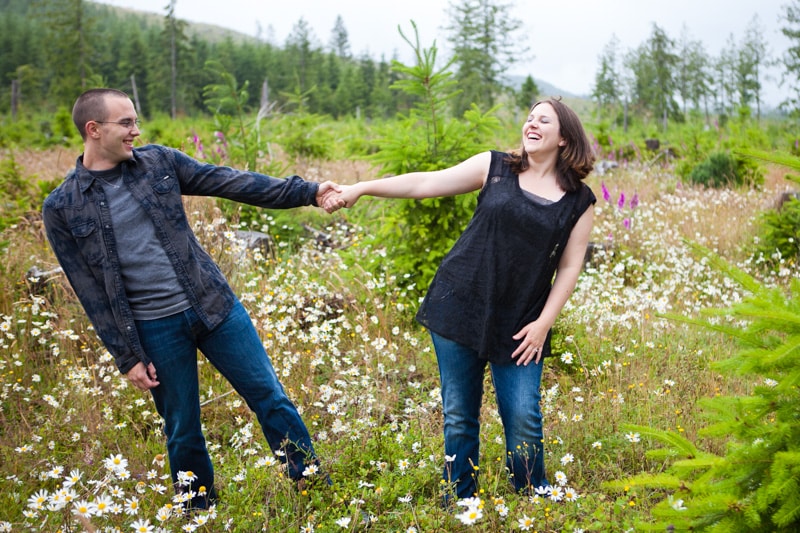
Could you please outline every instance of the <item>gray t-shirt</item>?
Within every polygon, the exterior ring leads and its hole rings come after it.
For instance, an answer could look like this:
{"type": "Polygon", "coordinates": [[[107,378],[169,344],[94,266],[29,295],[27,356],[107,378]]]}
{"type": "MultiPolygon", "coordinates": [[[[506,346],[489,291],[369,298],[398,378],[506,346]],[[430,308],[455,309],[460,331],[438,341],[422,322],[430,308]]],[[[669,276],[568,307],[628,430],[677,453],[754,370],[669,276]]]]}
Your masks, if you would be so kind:
{"type": "Polygon", "coordinates": [[[138,320],[151,320],[165,317],[189,308],[190,304],[184,293],[171,263],[157,236],[154,224],[125,185],[121,172],[121,165],[112,170],[90,172],[100,183],[105,193],[109,206],[120,263],[120,269],[125,289],[134,318],[138,320]]]}

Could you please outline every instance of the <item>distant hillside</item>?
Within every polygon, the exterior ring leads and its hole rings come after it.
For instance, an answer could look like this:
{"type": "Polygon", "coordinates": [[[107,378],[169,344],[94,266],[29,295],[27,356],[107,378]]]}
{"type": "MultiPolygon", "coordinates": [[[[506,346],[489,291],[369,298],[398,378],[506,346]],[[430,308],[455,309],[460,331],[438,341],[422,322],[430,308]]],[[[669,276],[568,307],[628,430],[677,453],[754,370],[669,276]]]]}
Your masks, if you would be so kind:
{"type": "MultiPolygon", "coordinates": [[[[236,43],[257,41],[254,37],[220,26],[211,24],[187,22],[186,33],[190,36],[197,36],[211,42],[218,42],[230,38],[236,43]]],[[[579,99],[586,98],[555,86],[543,80],[534,78],[542,96],[561,96],[567,99],[579,99]]],[[[104,5],[108,8],[119,12],[143,17],[149,23],[162,22],[166,14],[161,14],[133,9],[104,5]]],[[[520,87],[525,80],[525,76],[509,76],[508,80],[511,86],[520,87]]]]}
{"type": "Polygon", "coordinates": [[[534,78],[535,82],[539,88],[541,96],[561,96],[565,98],[575,99],[578,98],[583,98],[583,96],[580,96],[573,93],[557,87],[545,81],[540,79],[534,78]]]}
{"type": "MultiPolygon", "coordinates": [[[[235,43],[250,42],[254,42],[258,39],[240,32],[212,24],[200,23],[186,21],[186,35],[190,37],[196,36],[209,42],[216,43],[229,38],[235,43]]],[[[139,17],[145,20],[148,24],[162,23],[167,15],[153,12],[121,7],[113,6],[99,2],[95,2],[110,10],[123,14],[139,17]]]]}
{"type": "MultiPolygon", "coordinates": [[[[587,98],[586,96],[582,96],[563,89],[564,88],[559,88],[548,82],[534,77],[535,82],[539,88],[540,96],[547,97],[553,96],[554,97],[560,96],[566,99],[574,99],[587,98]]],[[[512,75],[514,76],[508,76],[507,79],[511,87],[517,88],[521,87],[527,77],[525,76],[512,75]]]]}
{"type": "MultiPolygon", "coordinates": [[[[585,95],[579,95],[555,86],[543,80],[533,77],[539,89],[539,93],[538,97],[542,99],[553,97],[562,97],[564,102],[572,108],[580,117],[590,117],[593,108],[593,104],[590,97],[585,95]]],[[[525,81],[526,76],[508,76],[507,81],[512,88],[519,89],[525,81]]]]}

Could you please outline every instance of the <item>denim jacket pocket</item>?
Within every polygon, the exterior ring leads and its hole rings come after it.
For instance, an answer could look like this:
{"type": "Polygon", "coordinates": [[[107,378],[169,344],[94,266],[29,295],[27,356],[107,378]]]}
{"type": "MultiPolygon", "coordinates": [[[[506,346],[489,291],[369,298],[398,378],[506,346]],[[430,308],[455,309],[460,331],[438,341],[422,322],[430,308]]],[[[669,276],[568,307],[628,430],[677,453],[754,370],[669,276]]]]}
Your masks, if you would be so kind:
{"type": "Polygon", "coordinates": [[[102,243],[96,221],[91,219],[76,221],[70,226],[70,231],[75,239],[77,245],[80,250],[81,254],[89,264],[96,265],[102,264],[104,255],[102,243]]]}
{"type": "Polygon", "coordinates": [[[178,181],[177,181],[176,177],[169,173],[165,173],[162,175],[158,175],[154,180],[152,188],[156,193],[161,194],[166,194],[173,190],[175,186],[177,186],[178,181]]]}
{"type": "Polygon", "coordinates": [[[162,213],[168,220],[177,221],[183,221],[185,217],[182,197],[178,180],[173,174],[165,173],[159,173],[153,180],[152,188],[158,201],[162,208],[162,213]]]}

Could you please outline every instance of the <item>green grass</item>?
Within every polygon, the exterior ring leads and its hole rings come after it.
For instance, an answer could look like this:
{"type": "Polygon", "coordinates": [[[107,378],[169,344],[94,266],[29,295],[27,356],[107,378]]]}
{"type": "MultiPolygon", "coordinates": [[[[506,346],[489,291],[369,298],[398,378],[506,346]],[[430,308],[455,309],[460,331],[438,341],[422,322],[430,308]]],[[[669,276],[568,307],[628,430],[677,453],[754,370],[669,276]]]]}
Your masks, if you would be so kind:
{"type": "MultiPolygon", "coordinates": [[[[427,335],[413,320],[415,304],[401,272],[368,270],[361,265],[381,262],[381,251],[362,244],[379,220],[368,216],[382,200],[365,200],[356,209],[325,220],[336,247],[320,249],[311,238],[266,255],[243,251],[227,225],[216,229],[206,200],[191,200],[187,211],[196,217],[199,238],[227,273],[252,316],[284,385],[301,410],[333,487],[297,492],[269,451],[255,418],[223,379],[200,357],[203,416],[221,500],[212,513],[176,516],[159,419],[148,396],[133,388],[118,372],[61,277],[41,286],[20,278],[34,264],[46,270],[54,265],[37,220],[9,228],[4,235],[0,339],[0,531],[147,531],[145,520],[158,531],[507,531],[553,531],[630,531],[666,493],[631,486],[619,492],[602,488],[603,482],[665,470],[666,464],[645,457],[653,443],[622,428],[627,423],[677,431],[710,450],[723,450],[726,442],[697,437],[706,424],[697,400],[722,394],[747,394],[753,384],[722,378],[709,365],[737,349],[729,339],[659,317],[665,312],[693,315],[707,307],[723,307],[743,297],[739,289],[693,255],[682,239],[696,240],[752,272],[758,259],[750,256],[754,216],[783,185],[773,178],[763,189],[710,191],[681,186],[669,172],[631,166],[602,177],[612,200],[601,198],[601,177],[590,178],[598,199],[594,241],[611,245],[583,275],[556,327],[554,359],[548,360],[542,384],[548,477],[562,479],[575,501],[532,499],[514,494],[505,477],[502,433],[488,377],[485,384],[480,475],[481,516],[470,526],[441,507],[442,425],[436,361],[427,335]],[[105,512],[80,518],[73,512],[75,500],[95,505],[108,495],[105,512]],[[639,207],[616,207],[620,192],[628,197],[638,192],[639,207]],[[117,473],[106,467],[107,459],[118,454],[128,465],[117,473]]],[[[777,286],[798,275],[797,264],[760,277],[777,286]]]]}

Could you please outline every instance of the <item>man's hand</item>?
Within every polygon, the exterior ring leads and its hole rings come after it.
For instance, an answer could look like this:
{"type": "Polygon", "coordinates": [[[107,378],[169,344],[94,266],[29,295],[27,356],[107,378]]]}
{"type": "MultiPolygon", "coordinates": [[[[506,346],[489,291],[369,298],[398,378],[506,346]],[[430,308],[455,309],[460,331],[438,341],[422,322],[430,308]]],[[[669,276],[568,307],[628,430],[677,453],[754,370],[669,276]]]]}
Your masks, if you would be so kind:
{"type": "Polygon", "coordinates": [[[316,197],[317,205],[322,208],[328,213],[332,213],[345,206],[344,201],[338,197],[341,191],[340,187],[336,184],[330,181],[327,181],[320,184],[316,197]]]}
{"type": "Polygon", "coordinates": [[[161,383],[157,380],[156,371],[154,366],[151,362],[149,365],[145,366],[143,362],[139,362],[125,375],[139,390],[146,391],[155,387],[161,383]]]}

